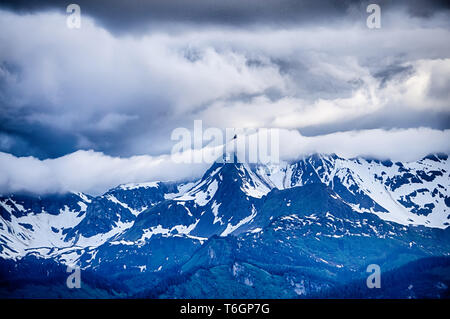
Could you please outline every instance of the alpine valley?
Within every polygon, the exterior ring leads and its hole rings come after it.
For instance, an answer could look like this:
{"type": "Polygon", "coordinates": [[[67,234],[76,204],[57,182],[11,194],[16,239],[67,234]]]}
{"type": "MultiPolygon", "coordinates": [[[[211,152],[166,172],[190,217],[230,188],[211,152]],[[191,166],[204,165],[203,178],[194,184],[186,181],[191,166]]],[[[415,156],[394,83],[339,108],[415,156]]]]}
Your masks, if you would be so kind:
{"type": "Polygon", "coordinates": [[[450,298],[450,163],[446,154],[434,154],[414,162],[395,162],[364,158],[345,159],[335,155],[313,154],[293,162],[276,165],[254,165],[232,162],[215,162],[199,180],[179,182],[154,182],[120,185],[97,197],[81,193],[56,194],[41,196],[30,194],[5,194],[0,197],[0,297],[49,298],[450,298]],[[367,266],[377,264],[381,269],[381,288],[369,289],[366,284],[367,266]],[[81,268],[81,288],[69,289],[66,284],[68,266],[81,268]]]}

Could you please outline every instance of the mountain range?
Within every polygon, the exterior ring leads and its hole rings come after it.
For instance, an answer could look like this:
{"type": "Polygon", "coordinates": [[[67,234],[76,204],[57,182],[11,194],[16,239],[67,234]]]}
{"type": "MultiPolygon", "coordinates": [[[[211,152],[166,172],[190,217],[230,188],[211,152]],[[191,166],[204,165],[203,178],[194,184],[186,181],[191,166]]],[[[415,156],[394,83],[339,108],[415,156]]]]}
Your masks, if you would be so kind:
{"type": "Polygon", "coordinates": [[[235,161],[214,163],[199,180],[176,182],[155,181],[120,185],[97,197],[77,192],[36,196],[32,194],[8,194],[0,196],[0,288],[0,296],[10,297],[115,298],[326,298],[330,297],[385,298],[449,297],[450,279],[450,163],[446,154],[433,154],[414,162],[395,162],[360,157],[348,159],[335,155],[313,154],[294,161],[271,165],[239,163],[235,161]],[[368,289],[365,283],[366,269],[372,263],[381,267],[382,289],[368,289]],[[70,289],[65,286],[66,266],[81,267],[82,289],[70,289]]]}

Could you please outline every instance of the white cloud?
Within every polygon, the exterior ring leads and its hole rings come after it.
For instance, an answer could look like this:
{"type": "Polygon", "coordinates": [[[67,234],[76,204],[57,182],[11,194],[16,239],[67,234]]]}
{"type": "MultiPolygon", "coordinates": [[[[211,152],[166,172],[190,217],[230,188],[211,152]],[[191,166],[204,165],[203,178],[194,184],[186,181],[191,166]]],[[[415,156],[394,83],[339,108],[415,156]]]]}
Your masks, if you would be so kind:
{"type": "Polygon", "coordinates": [[[381,159],[390,159],[396,161],[414,161],[422,158],[431,153],[450,153],[450,130],[435,130],[427,128],[419,128],[415,129],[404,129],[386,130],[378,129],[355,131],[348,131],[310,137],[301,136],[297,131],[284,131],[280,134],[281,146],[281,156],[288,161],[297,158],[299,154],[309,154],[317,152],[329,154],[334,153],[345,158],[350,158],[360,156],[371,157],[381,159]]]}
{"type": "MultiPolygon", "coordinates": [[[[328,124],[355,119],[382,111],[388,114],[398,110],[402,111],[413,110],[411,111],[450,112],[450,59],[437,59],[435,60],[420,60],[405,64],[405,68],[410,67],[415,71],[402,77],[389,80],[386,85],[380,86],[379,80],[368,74],[368,70],[362,70],[360,74],[363,84],[348,96],[328,98],[318,98],[312,101],[304,98],[296,97],[286,97],[273,101],[263,96],[259,96],[247,101],[221,101],[214,103],[197,116],[204,118],[212,125],[223,127],[224,123],[229,126],[236,125],[240,127],[262,127],[301,128],[310,126],[328,124]]],[[[326,69],[321,69],[324,73],[326,69]]],[[[331,72],[328,76],[333,76],[331,72]]]]}
{"type": "MultiPolygon", "coordinates": [[[[180,180],[196,178],[200,177],[210,164],[179,164],[172,161],[169,155],[154,157],[145,155],[125,158],[107,156],[100,152],[88,151],[78,151],[59,158],[53,159],[40,160],[33,157],[16,157],[7,153],[0,153],[0,192],[6,193],[11,192],[25,191],[37,193],[46,193],[72,191],[81,191],[93,194],[99,194],[110,188],[122,183],[161,180],[180,180]]],[[[333,153],[345,157],[368,156],[381,159],[389,158],[396,161],[411,161],[419,159],[431,153],[441,152],[450,153],[450,130],[441,131],[424,128],[414,129],[385,131],[380,129],[337,133],[312,137],[306,137],[294,130],[281,130],[280,135],[280,155],[282,160],[291,161],[305,155],[317,152],[324,153],[333,153]]]]}
{"type": "Polygon", "coordinates": [[[78,151],[58,158],[42,160],[32,157],[16,157],[7,153],[0,153],[0,191],[4,193],[23,191],[38,193],[48,193],[72,191],[81,191],[94,194],[99,194],[110,188],[126,182],[141,182],[157,180],[180,180],[187,177],[200,176],[208,165],[198,165],[176,164],[170,161],[169,156],[152,157],[148,156],[135,156],[127,158],[111,157],[99,152],[89,151],[78,151]]]}

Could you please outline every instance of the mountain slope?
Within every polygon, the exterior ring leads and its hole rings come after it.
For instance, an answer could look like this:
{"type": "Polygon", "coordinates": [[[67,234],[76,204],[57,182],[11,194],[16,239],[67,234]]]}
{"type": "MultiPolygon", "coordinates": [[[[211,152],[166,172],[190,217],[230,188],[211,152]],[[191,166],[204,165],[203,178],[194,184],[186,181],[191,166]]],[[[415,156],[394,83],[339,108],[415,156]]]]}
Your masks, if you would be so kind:
{"type": "Polygon", "coordinates": [[[314,183],[325,183],[356,210],[363,212],[371,212],[384,219],[407,225],[421,225],[444,228],[448,226],[450,221],[450,199],[448,195],[450,186],[450,163],[447,155],[430,155],[419,161],[407,163],[374,160],[361,158],[351,159],[344,159],[334,155],[315,155],[304,157],[297,162],[276,166],[256,166],[255,171],[261,179],[280,189],[289,188],[314,183]]]}

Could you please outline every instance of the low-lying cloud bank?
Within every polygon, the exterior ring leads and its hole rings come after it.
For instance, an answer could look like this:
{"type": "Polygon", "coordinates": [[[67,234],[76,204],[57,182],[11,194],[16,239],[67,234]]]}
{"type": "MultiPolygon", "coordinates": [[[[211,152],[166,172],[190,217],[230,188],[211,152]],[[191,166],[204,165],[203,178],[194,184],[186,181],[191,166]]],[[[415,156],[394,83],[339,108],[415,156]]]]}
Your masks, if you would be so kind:
{"type": "MultiPolygon", "coordinates": [[[[0,151],[0,193],[30,192],[39,194],[72,191],[80,191],[96,195],[122,183],[151,181],[158,180],[183,180],[199,178],[209,166],[209,163],[185,164],[175,163],[170,155],[152,156],[145,155],[125,158],[108,156],[100,152],[82,150],[54,159],[39,160],[33,157],[18,157],[0,151]]],[[[358,131],[350,131],[311,137],[302,136],[297,130],[280,130],[280,158],[285,161],[292,161],[304,155],[314,153],[334,153],[345,158],[363,156],[400,161],[412,161],[420,159],[428,154],[437,152],[450,153],[450,130],[436,130],[425,128],[416,129],[388,130],[379,129],[358,131]]]]}

